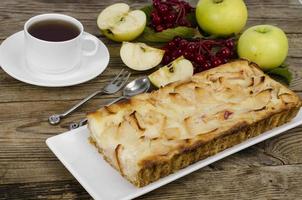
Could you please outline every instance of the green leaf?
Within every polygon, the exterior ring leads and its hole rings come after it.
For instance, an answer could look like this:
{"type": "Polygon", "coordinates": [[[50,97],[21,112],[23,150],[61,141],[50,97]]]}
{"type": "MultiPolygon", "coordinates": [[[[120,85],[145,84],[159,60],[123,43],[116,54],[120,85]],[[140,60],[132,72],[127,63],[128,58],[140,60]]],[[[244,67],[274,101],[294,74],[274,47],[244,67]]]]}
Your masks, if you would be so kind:
{"type": "Polygon", "coordinates": [[[284,63],[279,66],[282,68],[287,68],[289,65],[286,63],[284,63]]]}
{"type": "Polygon", "coordinates": [[[284,85],[290,86],[289,85],[289,84],[286,80],[285,78],[275,75],[270,75],[271,78],[280,83],[284,85]]]}
{"type": "Polygon", "coordinates": [[[149,23],[151,19],[150,20],[152,9],[153,11],[153,6],[151,5],[147,5],[149,6],[146,6],[140,9],[146,14],[147,20],[148,24],[149,23]]]}
{"type": "Polygon", "coordinates": [[[267,72],[268,75],[272,75],[273,77],[277,77],[277,79],[280,79],[281,78],[285,83],[289,85],[292,80],[292,74],[287,67],[283,65],[284,66],[281,66],[277,68],[272,69],[268,71],[267,72]]]}
{"type": "Polygon", "coordinates": [[[187,15],[186,17],[192,25],[194,27],[198,26],[197,25],[196,16],[195,17],[195,12],[195,11],[188,14],[187,15]]]}
{"type": "Polygon", "coordinates": [[[172,40],[175,36],[178,36],[189,39],[192,38],[198,34],[198,33],[197,29],[192,28],[188,27],[180,26],[179,27],[168,29],[165,30],[161,32],[156,32],[149,27],[146,27],[143,33],[138,39],[138,41],[143,42],[168,42],[172,40]]]}

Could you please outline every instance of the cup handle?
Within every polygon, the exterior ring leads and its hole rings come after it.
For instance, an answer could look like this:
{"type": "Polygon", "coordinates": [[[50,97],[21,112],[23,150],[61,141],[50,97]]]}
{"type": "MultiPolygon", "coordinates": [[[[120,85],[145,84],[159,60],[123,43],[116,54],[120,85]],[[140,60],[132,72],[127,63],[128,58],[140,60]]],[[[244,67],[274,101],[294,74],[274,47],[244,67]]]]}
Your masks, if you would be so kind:
{"type": "Polygon", "coordinates": [[[99,46],[99,42],[98,39],[94,36],[87,33],[84,33],[82,38],[84,42],[88,41],[93,43],[94,47],[92,50],[84,50],[83,48],[83,55],[86,56],[92,56],[96,54],[98,50],[99,46]]]}

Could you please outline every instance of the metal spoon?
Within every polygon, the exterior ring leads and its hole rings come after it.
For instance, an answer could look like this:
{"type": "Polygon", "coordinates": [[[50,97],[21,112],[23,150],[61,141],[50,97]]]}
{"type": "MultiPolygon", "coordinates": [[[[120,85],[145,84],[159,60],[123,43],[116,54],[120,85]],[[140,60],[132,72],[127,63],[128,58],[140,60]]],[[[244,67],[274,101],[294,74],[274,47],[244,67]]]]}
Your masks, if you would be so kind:
{"type": "MultiPolygon", "coordinates": [[[[108,104],[106,105],[109,106],[124,99],[128,99],[136,95],[147,92],[149,90],[150,86],[151,85],[149,80],[148,77],[145,76],[134,80],[126,85],[123,90],[123,95],[120,97],[119,97],[108,104]]],[[[74,123],[70,124],[70,130],[75,129],[86,124],[87,123],[87,119],[83,119],[78,123],[74,123]]]]}

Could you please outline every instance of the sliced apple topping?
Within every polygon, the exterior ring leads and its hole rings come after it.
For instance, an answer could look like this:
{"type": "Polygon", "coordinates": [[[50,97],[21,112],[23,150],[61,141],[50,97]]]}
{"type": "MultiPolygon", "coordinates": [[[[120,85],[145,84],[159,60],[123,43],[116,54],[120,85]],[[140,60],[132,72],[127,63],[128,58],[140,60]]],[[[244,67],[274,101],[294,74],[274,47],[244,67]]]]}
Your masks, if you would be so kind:
{"type": "Polygon", "coordinates": [[[162,130],[166,120],[166,117],[162,114],[156,111],[152,110],[148,110],[148,111],[149,112],[144,115],[141,114],[143,113],[135,112],[135,116],[138,123],[138,126],[142,129],[144,133],[143,133],[146,138],[152,139],[161,137],[162,130]]]}
{"type": "Polygon", "coordinates": [[[164,50],[159,49],[151,47],[143,43],[136,43],[124,42],[121,48],[120,53],[121,58],[125,65],[126,65],[130,68],[135,70],[140,71],[148,70],[160,64],[161,61],[165,52],[164,50]]]}
{"type": "Polygon", "coordinates": [[[253,111],[259,111],[265,108],[269,103],[271,99],[271,89],[267,89],[260,92],[254,96],[249,98],[241,103],[241,108],[253,111]]]}
{"type": "Polygon", "coordinates": [[[196,96],[195,92],[196,88],[196,84],[192,82],[188,82],[190,83],[184,83],[179,85],[175,87],[174,92],[179,93],[182,97],[186,99],[187,101],[192,102],[196,101],[196,96]]]}
{"type": "Polygon", "coordinates": [[[118,144],[116,148],[115,149],[115,154],[117,166],[119,171],[123,174],[121,163],[119,157],[119,152],[122,151],[122,147],[123,148],[121,144],[118,144]]]}
{"type": "Polygon", "coordinates": [[[194,116],[189,117],[184,120],[185,125],[187,129],[192,136],[201,134],[205,134],[216,130],[218,129],[220,125],[218,120],[212,119],[211,119],[206,123],[202,120],[203,116],[198,115],[194,115],[194,116]]]}
{"type": "Polygon", "coordinates": [[[153,146],[152,151],[152,152],[154,155],[161,156],[168,155],[170,153],[171,147],[166,144],[165,143],[161,141],[156,141],[156,140],[152,142],[151,143],[152,148],[153,146]]]}
{"type": "Polygon", "coordinates": [[[105,36],[112,40],[120,42],[123,41],[130,41],[138,37],[143,31],[146,25],[146,16],[144,12],[140,10],[135,10],[131,11],[129,5],[122,3],[116,3],[106,8],[102,11],[98,17],[97,24],[99,28],[105,36]]]}
{"type": "Polygon", "coordinates": [[[169,128],[165,128],[163,131],[164,134],[165,132],[165,138],[169,140],[174,140],[178,139],[181,135],[181,132],[179,128],[177,127],[167,127],[169,128]]]}
{"type": "Polygon", "coordinates": [[[278,97],[279,98],[286,104],[291,103],[293,103],[297,101],[297,99],[292,94],[288,93],[281,93],[283,94],[279,94],[278,97]]]}
{"type": "Polygon", "coordinates": [[[192,77],[194,69],[192,63],[188,60],[183,57],[179,57],[179,58],[175,60],[169,64],[161,68],[155,72],[150,75],[149,76],[150,81],[157,87],[162,87],[170,83],[178,81],[185,80],[191,77],[192,77]]]}

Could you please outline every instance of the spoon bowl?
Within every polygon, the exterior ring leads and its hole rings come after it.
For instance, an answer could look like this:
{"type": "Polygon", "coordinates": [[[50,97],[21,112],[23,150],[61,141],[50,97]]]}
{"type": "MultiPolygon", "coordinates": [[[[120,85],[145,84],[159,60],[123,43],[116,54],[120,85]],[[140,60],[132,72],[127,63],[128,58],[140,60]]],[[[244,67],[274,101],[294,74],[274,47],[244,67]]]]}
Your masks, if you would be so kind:
{"type": "Polygon", "coordinates": [[[138,94],[140,94],[148,91],[151,85],[149,79],[145,76],[134,80],[127,84],[123,90],[123,95],[125,98],[129,98],[138,94]]]}
{"type": "Polygon", "coordinates": [[[138,78],[132,81],[125,86],[123,90],[123,95],[120,97],[114,100],[106,106],[109,106],[115,103],[121,101],[119,100],[127,99],[131,98],[131,97],[139,94],[144,93],[148,91],[151,85],[149,80],[148,77],[145,76],[138,78]]]}
{"type": "MultiPolygon", "coordinates": [[[[151,84],[148,78],[149,77],[143,76],[132,81],[125,86],[123,90],[123,95],[120,97],[114,100],[105,106],[109,106],[124,99],[128,99],[136,95],[147,92],[150,88],[151,84]]],[[[78,128],[86,124],[87,123],[87,119],[83,119],[78,123],[74,123],[70,124],[70,130],[78,128]]]]}

